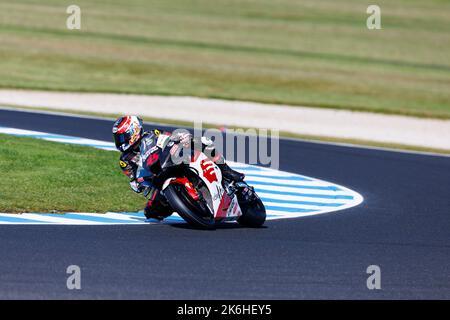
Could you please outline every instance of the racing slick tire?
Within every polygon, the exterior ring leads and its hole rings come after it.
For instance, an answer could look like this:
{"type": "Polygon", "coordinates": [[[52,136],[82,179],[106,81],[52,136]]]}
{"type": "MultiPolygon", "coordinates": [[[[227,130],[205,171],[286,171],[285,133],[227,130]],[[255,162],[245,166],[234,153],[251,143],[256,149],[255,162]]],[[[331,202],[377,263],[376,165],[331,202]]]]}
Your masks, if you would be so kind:
{"type": "Polygon", "coordinates": [[[211,213],[207,206],[201,204],[192,199],[188,194],[184,186],[176,184],[170,184],[164,191],[164,195],[171,206],[184,220],[194,227],[204,229],[215,229],[215,222],[214,217],[211,213]]]}

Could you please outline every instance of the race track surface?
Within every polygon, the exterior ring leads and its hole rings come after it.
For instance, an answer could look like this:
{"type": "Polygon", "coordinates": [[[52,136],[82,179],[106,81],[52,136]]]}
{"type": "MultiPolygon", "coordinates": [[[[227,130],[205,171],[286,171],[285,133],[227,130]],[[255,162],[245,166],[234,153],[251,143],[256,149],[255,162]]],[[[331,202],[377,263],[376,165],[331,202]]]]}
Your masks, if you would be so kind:
{"type": "MultiPolygon", "coordinates": [[[[61,299],[84,298],[167,299],[371,299],[387,298],[408,299],[450,299],[450,158],[330,145],[291,140],[280,140],[280,170],[306,175],[343,185],[362,194],[365,200],[361,205],[343,211],[295,219],[268,221],[263,229],[228,227],[212,231],[193,230],[185,225],[55,226],[0,225],[0,298],[52,298],[61,299]],[[66,285],[66,267],[73,264],[81,267],[81,290],[67,290],[66,285]],[[366,286],[366,267],[377,264],[381,269],[381,290],[368,290],[366,286]]],[[[111,121],[5,110],[0,110],[0,126],[48,132],[111,141],[111,121]]]]}

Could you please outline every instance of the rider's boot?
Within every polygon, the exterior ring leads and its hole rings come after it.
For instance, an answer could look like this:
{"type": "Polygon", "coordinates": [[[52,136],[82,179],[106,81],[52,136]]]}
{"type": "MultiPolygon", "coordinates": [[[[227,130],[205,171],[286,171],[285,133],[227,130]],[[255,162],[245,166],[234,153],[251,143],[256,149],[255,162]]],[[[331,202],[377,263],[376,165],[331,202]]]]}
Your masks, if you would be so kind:
{"type": "Polygon", "coordinates": [[[148,193],[148,201],[144,210],[144,214],[147,219],[153,218],[161,221],[169,216],[174,212],[163,196],[161,196],[160,191],[154,188],[148,193]]]}
{"type": "Polygon", "coordinates": [[[240,182],[244,180],[245,176],[244,174],[234,170],[228,166],[225,162],[221,163],[216,163],[220,169],[224,178],[235,182],[240,182]]]}

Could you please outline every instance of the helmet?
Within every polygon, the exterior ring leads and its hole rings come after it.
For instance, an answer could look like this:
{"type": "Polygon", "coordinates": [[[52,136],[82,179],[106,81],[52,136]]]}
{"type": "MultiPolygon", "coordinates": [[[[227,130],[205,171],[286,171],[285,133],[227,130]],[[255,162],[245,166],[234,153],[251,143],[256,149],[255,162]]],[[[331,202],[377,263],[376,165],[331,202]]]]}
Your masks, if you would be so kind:
{"type": "Polygon", "coordinates": [[[112,130],[115,143],[116,147],[119,151],[124,152],[134,145],[139,141],[143,134],[143,123],[142,119],[136,116],[125,116],[116,120],[112,130]]]}

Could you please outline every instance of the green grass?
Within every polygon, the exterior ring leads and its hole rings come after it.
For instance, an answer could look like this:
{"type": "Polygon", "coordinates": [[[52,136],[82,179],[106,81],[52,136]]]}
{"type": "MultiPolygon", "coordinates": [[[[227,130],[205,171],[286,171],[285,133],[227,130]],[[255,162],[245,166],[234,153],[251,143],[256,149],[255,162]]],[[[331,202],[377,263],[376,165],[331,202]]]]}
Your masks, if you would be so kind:
{"type": "Polygon", "coordinates": [[[23,137],[16,137],[0,134],[0,163],[3,178],[0,184],[0,212],[95,212],[118,211],[137,211],[143,208],[145,204],[145,198],[134,193],[129,187],[127,177],[122,174],[118,164],[118,153],[94,149],[89,147],[76,146],[23,137]]]}
{"type": "Polygon", "coordinates": [[[67,3],[56,0],[1,1],[0,9],[0,87],[54,90],[115,92],[170,95],[186,95],[348,109],[429,117],[450,118],[450,21],[448,17],[450,2],[442,0],[377,0],[382,10],[382,30],[369,31],[365,25],[366,7],[373,2],[357,0],[276,0],[215,0],[144,0],[114,1],[80,0],[76,2],[82,9],[82,31],[70,31],[65,28],[67,3]]]}

